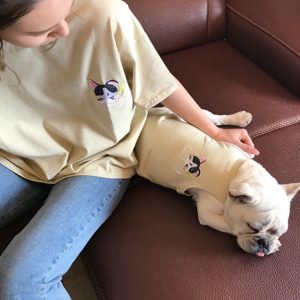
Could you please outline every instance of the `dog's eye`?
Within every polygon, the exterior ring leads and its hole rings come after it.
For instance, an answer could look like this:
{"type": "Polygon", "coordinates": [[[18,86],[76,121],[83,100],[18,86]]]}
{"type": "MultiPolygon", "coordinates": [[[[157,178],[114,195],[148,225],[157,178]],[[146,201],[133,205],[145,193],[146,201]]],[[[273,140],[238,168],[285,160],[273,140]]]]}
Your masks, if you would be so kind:
{"type": "Polygon", "coordinates": [[[271,235],[278,235],[278,231],[275,229],[269,229],[267,232],[271,235]]]}
{"type": "Polygon", "coordinates": [[[247,225],[254,233],[259,233],[259,230],[254,228],[255,227],[252,227],[248,222],[247,225]]]}

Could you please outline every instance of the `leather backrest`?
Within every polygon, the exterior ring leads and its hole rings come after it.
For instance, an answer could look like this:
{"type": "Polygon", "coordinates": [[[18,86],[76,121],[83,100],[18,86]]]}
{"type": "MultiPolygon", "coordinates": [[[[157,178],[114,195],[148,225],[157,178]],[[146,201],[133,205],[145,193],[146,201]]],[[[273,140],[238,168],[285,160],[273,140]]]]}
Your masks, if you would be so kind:
{"type": "Polygon", "coordinates": [[[299,32],[300,26],[300,0],[227,0],[227,36],[230,43],[241,51],[276,78],[289,89],[300,97],[300,36],[299,32]]]}
{"type": "Polygon", "coordinates": [[[154,45],[160,54],[165,54],[170,52],[187,48],[214,41],[224,37],[225,31],[225,0],[146,0],[126,0],[129,6],[138,19],[139,19],[154,45]]]}

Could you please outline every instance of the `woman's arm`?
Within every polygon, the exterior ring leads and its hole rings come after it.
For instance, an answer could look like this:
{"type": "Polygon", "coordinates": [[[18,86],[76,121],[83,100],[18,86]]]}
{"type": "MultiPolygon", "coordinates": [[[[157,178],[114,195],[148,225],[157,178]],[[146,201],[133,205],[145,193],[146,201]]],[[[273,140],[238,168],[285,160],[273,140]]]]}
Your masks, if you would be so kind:
{"type": "Polygon", "coordinates": [[[250,137],[245,129],[236,128],[232,129],[225,129],[217,127],[214,123],[211,122],[200,107],[182,85],[177,80],[178,86],[177,90],[163,101],[162,104],[170,109],[187,122],[200,130],[216,140],[228,142],[234,144],[239,147],[246,152],[250,154],[258,155],[259,151],[255,148],[253,143],[250,137]]]}

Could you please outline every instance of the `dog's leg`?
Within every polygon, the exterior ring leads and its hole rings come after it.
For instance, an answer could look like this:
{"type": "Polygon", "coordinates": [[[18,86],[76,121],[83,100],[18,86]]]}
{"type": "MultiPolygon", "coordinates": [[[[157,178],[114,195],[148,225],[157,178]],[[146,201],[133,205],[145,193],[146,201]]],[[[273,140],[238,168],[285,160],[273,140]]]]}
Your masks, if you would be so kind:
{"type": "Polygon", "coordinates": [[[194,189],[188,191],[196,202],[198,217],[200,224],[209,226],[219,231],[225,232],[233,235],[231,227],[224,217],[224,207],[222,203],[216,199],[210,194],[205,191],[194,189]]]}
{"type": "Polygon", "coordinates": [[[214,124],[218,126],[225,125],[231,125],[235,126],[244,127],[248,125],[252,120],[252,114],[248,112],[244,111],[241,111],[233,114],[225,115],[218,115],[214,114],[209,111],[205,110],[203,110],[207,116],[214,124]]]}

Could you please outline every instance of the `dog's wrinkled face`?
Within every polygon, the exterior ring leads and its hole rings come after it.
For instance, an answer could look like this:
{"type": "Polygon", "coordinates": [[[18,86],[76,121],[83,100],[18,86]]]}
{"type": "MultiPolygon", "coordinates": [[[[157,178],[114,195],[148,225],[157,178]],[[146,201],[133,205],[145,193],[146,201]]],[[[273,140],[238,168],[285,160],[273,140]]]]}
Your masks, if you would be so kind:
{"type": "Polygon", "coordinates": [[[232,228],[232,233],[237,236],[238,245],[246,252],[260,256],[268,255],[277,251],[280,246],[279,237],[288,230],[288,221],[290,210],[290,202],[300,188],[300,184],[295,184],[279,185],[275,179],[262,167],[253,166],[254,163],[251,159],[241,164],[237,175],[230,184],[228,198],[225,205],[224,216],[232,228]]]}

